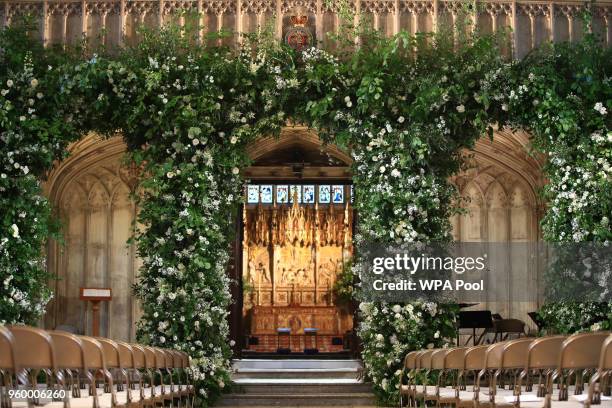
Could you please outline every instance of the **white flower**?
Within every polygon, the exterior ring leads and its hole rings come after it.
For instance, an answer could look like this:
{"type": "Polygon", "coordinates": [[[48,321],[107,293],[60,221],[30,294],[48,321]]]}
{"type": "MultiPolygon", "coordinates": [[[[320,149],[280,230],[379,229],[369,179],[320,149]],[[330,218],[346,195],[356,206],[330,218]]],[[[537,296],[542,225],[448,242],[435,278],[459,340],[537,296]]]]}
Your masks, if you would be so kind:
{"type": "Polygon", "coordinates": [[[381,165],[379,169],[380,173],[384,173],[386,171],[386,167],[383,165],[382,167],[381,165]]]}
{"type": "Polygon", "coordinates": [[[461,113],[465,112],[465,106],[461,104],[456,107],[457,112],[461,113]]]}
{"type": "Polygon", "coordinates": [[[159,340],[161,344],[162,343],[165,343],[166,340],[164,336],[160,336],[159,340]]]}
{"type": "Polygon", "coordinates": [[[38,85],[38,80],[35,78],[33,78],[30,82],[31,87],[34,88],[38,85]]]}
{"type": "Polygon", "coordinates": [[[399,305],[397,304],[393,306],[392,309],[394,313],[400,313],[402,311],[402,307],[399,305]]]}
{"type": "Polygon", "coordinates": [[[42,92],[38,92],[36,95],[36,96],[38,99],[42,99],[43,98],[43,94],[42,92]]]}
{"type": "Polygon", "coordinates": [[[597,102],[594,107],[594,110],[598,112],[602,115],[606,115],[607,114],[607,110],[605,106],[600,102],[597,102]]]}
{"type": "Polygon", "coordinates": [[[24,121],[26,120],[26,117],[23,115],[19,117],[19,120],[23,122],[24,121]]]}
{"type": "Polygon", "coordinates": [[[236,136],[232,136],[230,139],[230,143],[232,144],[236,144],[237,140],[238,140],[236,136]]]}
{"type": "Polygon", "coordinates": [[[398,123],[402,124],[400,123],[404,123],[405,119],[403,116],[401,116],[397,119],[398,123]]]}
{"type": "Polygon", "coordinates": [[[24,174],[28,174],[29,172],[29,168],[27,166],[23,166],[22,169],[22,170],[24,174]]]}
{"type": "Polygon", "coordinates": [[[238,167],[234,167],[232,170],[232,174],[237,175],[239,174],[239,169],[238,167]]]}
{"type": "Polygon", "coordinates": [[[376,334],[376,340],[380,342],[383,342],[384,341],[384,337],[383,335],[379,333],[380,334],[376,334]]]}
{"type": "Polygon", "coordinates": [[[508,111],[509,109],[508,105],[504,103],[503,105],[502,103],[501,109],[504,111],[508,111]]]}
{"type": "Polygon", "coordinates": [[[174,173],[172,172],[167,172],[166,174],[167,178],[171,179],[172,178],[174,177],[174,173]]]}
{"type": "Polygon", "coordinates": [[[9,87],[9,88],[13,86],[14,84],[14,83],[10,78],[6,83],[7,87],[9,87]]]}
{"type": "Polygon", "coordinates": [[[391,176],[396,177],[394,178],[399,178],[401,176],[401,172],[397,169],[393,169],[391,172],[391,176]]]}
{"type": "Polygon", "coordinates": [[[13,238],[19,238],[19,229],[17,225],[16,224],[12,224],[11,226],[12,234],[13,238]]]}
{"type": "Polygon", "coordinates": [[[347,95],[344,99],[345,102],[347,107],[352,107],[352,102],[350,97],[348,96],[347,95]]]}
{"type": "Polygon", "coordinates": [[[5,179],[7,178],[7,175],[5,173],[1,173],[0,176],[0,178],[5,179]]]}
{"type": "Polygon", "coordinates": [[[434,334],[434,338],[437,339],[440,337],[440,332],[438,331],[437,330],[434,334]]]}
{"type": "Polygon", "coordinates": [[[200,143],[199,139],[195,138],[192,140],[192,144],[195,146],[199,145],[200,143]]]}

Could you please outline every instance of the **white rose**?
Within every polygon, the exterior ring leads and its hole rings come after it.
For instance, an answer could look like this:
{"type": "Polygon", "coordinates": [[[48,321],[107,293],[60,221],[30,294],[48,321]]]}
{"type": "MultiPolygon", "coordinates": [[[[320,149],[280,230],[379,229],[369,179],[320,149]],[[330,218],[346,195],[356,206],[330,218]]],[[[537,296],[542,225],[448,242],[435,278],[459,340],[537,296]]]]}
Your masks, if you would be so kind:
{"type": "Polygon", "coordinates": [[[38,85],[38,80],[35,78],[33,78],[30,82],[31,87],[34,88],[38,85]]]}
{"type": "Polygon", "coordinates": [[[7,87],[9,87],[9,88],[13,86],[14,84],[14,83],[10,78],[6,83],[7,87]]]}
{"type": "Polygon", "coordinates": [[[192,144],[195,146],[199,145],[200,143],[199,139],[195,138],[192,140],[192,144]]]}
{"type": "Polygon", "coordinates": [[[401,116],[397,119],[398,123],[404,123],[405,119],[403,116],[401,116]]]}
{"type": "Polygon", "coordinates": [[[394,168],[391,172],[391,176],[396,177],[394,178],[399,178],[401,176],[401,172],[399,170],[395,169],[394,168]]]}
{"type": "Polygon", "coordinates": [[[230,143],[232,144],[236,144],[237,140],[238,140],[236,136],[232,136],[230,139],[230,143]]]}
{"type": "Polygon", "coordinates": [[[238,167],[234,167],[232,170],[232,174],[237,175],[239,174],[239,169],[238,167]]]}
{"type": "Polygon", "coordinates": [[[461,104],[456,107],[456,110],[460,113],[466,112],[465,111],[465,106],[461,104]]]}
{"type": "Polygon", "coordinates": [[[12,224],[11,228],[12,232],[12,236],[15,238],[19,238],[19,229],[17,225],[16,224],[12,224]]]}

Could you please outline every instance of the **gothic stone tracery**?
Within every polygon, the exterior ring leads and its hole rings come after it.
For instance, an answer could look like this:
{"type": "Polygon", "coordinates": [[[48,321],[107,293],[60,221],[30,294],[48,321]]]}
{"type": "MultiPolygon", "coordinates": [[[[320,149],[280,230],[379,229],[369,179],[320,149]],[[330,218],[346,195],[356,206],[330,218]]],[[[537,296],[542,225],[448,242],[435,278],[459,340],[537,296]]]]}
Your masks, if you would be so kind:
{"type": "MultiPolygon", "coordinates": [[[[33,14],[39,17],[39,35],[45,44],[64,44],[78,42],[84,34],[112,46],[126,42],[133,43],[139,40],[135,29],[142,24],[152,28],[174,20],[183,26],[189,23],[195,26],[201,39],[206,32],[225,30],[236,32],[254,32],[267,23],[274,21],[276,36],[281,39],[290,24],[289,17],[298,14],[308,16],[309,27],[318,41],[326,42],[325,33],[338,31],[340,23],[336,4],[317,0],[70,0],[0,0],[0,24],[7,25],[20,14],[33,14]],[[194,13],[199,16],[190,16],[185,13],[194,13]]],[[[390,36],[402,29],[412,32],[436,31],[455,22],[462,10],[470,11],[472,21],[485,31],[493,32],[503,27],[510,27],[512,32],[510,42],[517,56],[521,57],[543,41],[576,41],[581,37],[583,30],[580,14],[585,8],[584,2],[559,0],[553,1],[529,0],[487,0],[474,3],[455,0],[353,0],[348,3],[352,10],[369,17],[374,27],[390,36]]],[[[605,44],[612,44],[612,28],[610,22],[612,3],[608,0],[597,0],[592,6],[594,14],[592,29],[600,35],[605,44]]]]}

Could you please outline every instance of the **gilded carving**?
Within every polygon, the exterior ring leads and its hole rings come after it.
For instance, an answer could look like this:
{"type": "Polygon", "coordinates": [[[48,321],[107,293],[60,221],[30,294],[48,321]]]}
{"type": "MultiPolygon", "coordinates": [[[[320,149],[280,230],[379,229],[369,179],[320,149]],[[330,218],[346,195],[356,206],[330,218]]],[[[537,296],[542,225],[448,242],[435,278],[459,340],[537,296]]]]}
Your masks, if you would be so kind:
{"type": "Polygon", "coordinates": [[[251,323],[251,334],[275,334],[278,327],[290,327],[295,334],[301,333],[305,327],[315,327],[329,334],[339,335],[352,327],[351,317],[334,303],[332,293],[334,283],[351,253],[352,234],[351,230],[352,208],[332,205],[321,208],[317,205],[300,205],[295,194],[292,205],[253,205],[245,209],[243,216],[244,222],[244,243],[243,281],[250,289],[250,295],[245,296],[245,315],[251,323]]]}

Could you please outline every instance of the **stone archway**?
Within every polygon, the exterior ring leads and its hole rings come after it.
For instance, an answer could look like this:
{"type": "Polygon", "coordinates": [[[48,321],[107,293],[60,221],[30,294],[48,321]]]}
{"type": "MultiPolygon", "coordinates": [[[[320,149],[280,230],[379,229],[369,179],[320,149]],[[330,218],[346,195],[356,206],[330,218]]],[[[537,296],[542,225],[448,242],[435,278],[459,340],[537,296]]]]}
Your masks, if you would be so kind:
{"type": "Polygon", "coordinates": [[[59,278],[50,282],[54,295],[45,318],[45,326],[52,328],[60,326],[85,334],[90,334],[91,318],[90,306],[79,300],[79,288],[84,286],[97,287],[108,287],[112,289],[113,300],[103,305],[101,313],[101,335],[120,340],[135,341],[135,323],[141,314],[131,289],[136,277],[139,264],[134,246],[126,244],[132,233],[132,224],[136,216],[136,207],[131,197],[137,184],[136,174],[121,164],[126,148],[120,136],[106,139],[94,134],[90,134],[69,147],[70,155],[49,174],[44,189],[62,224],[64,243],[50,242],[48,249],[48,270],[59,278]],[[118,320],[110,316],[122,316],[118,320]]]}

